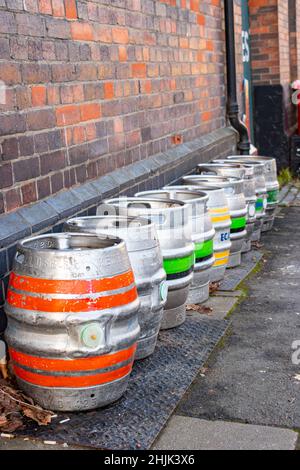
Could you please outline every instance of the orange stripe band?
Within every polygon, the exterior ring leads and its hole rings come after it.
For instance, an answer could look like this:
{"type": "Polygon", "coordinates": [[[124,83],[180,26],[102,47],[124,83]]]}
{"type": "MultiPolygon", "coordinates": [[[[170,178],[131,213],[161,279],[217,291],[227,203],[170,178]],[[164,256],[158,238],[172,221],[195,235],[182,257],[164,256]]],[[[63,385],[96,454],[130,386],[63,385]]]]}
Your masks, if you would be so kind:
{"type": "Polygon", "coordinates": [[[132,371],[133,361],[132,363],[115,371],[108,372],[89,376],[72,377],[68,376],[53,376],[41,375],[27,371],[15,365],[13,366],[16,376],[25,381],[34,385],[52,388],[78,388],[91,387],[115,381],[124,377],[132,371]]]}
{"type": "Polygon", "coordinates": [[[100,297],[96,299],[92,298],[80,299],[49,299],[37,297],[33,297],[8,290],[7,297],[7,302],[10,306],[21,309],[55,313],[64,312],[77,313],[108,309],[126,305],[136,300],[138,296],[137,289],[138,288],[134,287],[132,289],[124,293],[100,297]]]}
{"type": "Polygon", "coordinates": [[[124,362],[134,357],[136,350],[136,344],[133,347],[116,353],[95,357],[76,359],[70,359],[66,360],[60,359],[45,358],[33,356],[17,351],[13,349],[9,349],[10,356],[13,361],[19,365],[33,369],[35,369],[53,372],[63,372],[86,371],[91,371],[113,366],[119,363],[124,362]]]}
{"type": "Polygon", "coordinates": [[[135,281],[133,271],[129,271],[125,273],[114,277],[91,280],[51,280],[41,279],[24,276],[20,276],[14,273],[11,274],[10,279],[10,286],[15,289],[40,294],[77,294],[79,295],[89,293],[98,293],[130,286],[135,281]]]}

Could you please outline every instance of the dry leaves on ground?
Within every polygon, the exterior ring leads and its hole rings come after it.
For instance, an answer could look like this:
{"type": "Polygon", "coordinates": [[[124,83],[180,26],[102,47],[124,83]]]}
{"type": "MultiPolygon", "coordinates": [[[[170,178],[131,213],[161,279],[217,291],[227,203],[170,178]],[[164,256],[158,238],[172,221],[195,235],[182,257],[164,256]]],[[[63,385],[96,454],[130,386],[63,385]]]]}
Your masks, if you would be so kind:
{"type": "Polygon", "coordinates": [[[39,407],[34,404],[33,400],[27,397],[20,391],[13,388],[12,384],[4,380],[0,380],[0,431],[10,433],[22,428],[24,425],[23,418],[26,417],[32,419],[41,426],[45,426],[51,423],[52,418],[54,414],[39,407]]]}
{"type": "Polygon", "coordinates": [[[187,304],[187,311],[192,311],[205,315],[211,315],[213,311],[213,309],[204,305],[189,304],[188,306],[187,304]]]}
{"type": "Polygon", "coordinates": [[[252,248],[256,249],[260,250],[259,249],[263,248],[264,245],[261,243],[257,241],[256,242],[252,242],[252,248]]]}
{"type": "Polygon", "coordinates": [[[220,289],[220,282],[211,282],[210,285],[210,295],[212,295],[220,289]]]}

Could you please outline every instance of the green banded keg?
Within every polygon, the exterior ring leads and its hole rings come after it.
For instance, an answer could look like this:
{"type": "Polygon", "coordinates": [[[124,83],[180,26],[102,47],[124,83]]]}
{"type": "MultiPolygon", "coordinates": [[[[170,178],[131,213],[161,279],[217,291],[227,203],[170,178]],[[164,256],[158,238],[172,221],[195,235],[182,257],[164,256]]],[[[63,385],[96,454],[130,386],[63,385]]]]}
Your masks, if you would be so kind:
{"type": "MultiPolygon", "coordinates": [[[[250,157],[251,162],[255,161],[264,165],[264,174],[266,182],[267,194],[267,202],[266,213],[263,224],[262,231],[265,232],[271,230],[274,224],[275,217],[275,213],[278,206],[279,200],[279,188],[280,188],[277,175],[277,163],[275,158],[263,156],[250,156],[250,157]]],[[[249,156],[241,157],[247,159],[249,156]]]]}
{"type": "Polygon", "coordinates": [[[230,237],[232,245],[231,246],[230,256],[228,268],[233,268],[241,265],[241,254],[247,234],[246,228],[247,220],[247,206],[244,194],[244,181],[236,178],[225,178],[220,176],[210,175],[190,175],[183,178],[184,182],[191,185],[196,184],[201,187],[202,183],[205,183],[212,186],[217,186],[224,189],[228,202],[232,222],[231,224],[230,237]]]}
{"type": "Polygon", "coordinates": [[[256,204],[256,218],[255,229],[252,236],[252,241],[256,242],[260,240],[263,227],[263,225],[267,217],[266,212],[268,203],[267,201],[268,197],[265,173],[265,164],[255,159],[255,157],[249,156],[230,156],[226,158],[230,161],[238,162],[238,163],[251,165],[253,167],[256,190],[257,201],[256,204]]]}
{"type": "Polygon", "coordinates": [[[207,205],[208,201],[208,196],[204,193],[200,191],[185,191],[183,188],[175,189],[171,187],[167,187],[162,190],[143,192],[135,195],[139,197],[157,197],[161,199],[170,199],[179,200],[191,206],[192,235],[192,239],[195,244],[195,261],[194,278],[190,287],[190,291],[188,299],[188,303],[199,304],[208,300],[209,296],[209,286],[211,279],[211,271],[215,261],[214,254],[213,240],[215,233],[210,218],[207,205]]]}
{"type": "MultiPolygon", "coordinates": [[[[176,327],[182,324],[186,318],[186,303],[188,298],[190,285],[192,283],[194,270],[194,244],[192,241],[192,227],[190,219],[190,207],[183,202],[166,199],[127,197],[105,200],[101,208],[103,215],[116,215],[132,217],[143,217],[149,219],[156,224],[157,231],[163,257],[164,268],[167,275],[167,281],[168,293],[167,302],[164,311],[161,329],[168,329],[176,327]]],[[[140,252],[140,263],[145,262],[144,253],[140,252]]]]}
{"type": "MultiPolygon", "coordinates": [[[[246,227],[247,231],[247,236],[242,251],[244,253],[251,251],[251,241],[253,233],[255,229],[256,213],[256,195],[254,173],[253,167],[248,165],[244,165],[226,160],[215,160],[214,162],[208,164],[208,170],[214,170],[219,175],[226,177],[236,177],[244,180],[244,190],[247,206],[247,223],[246,227]]],[[[198,168],[202,168],[200,164],[198,168]]]]}
{"type": "MultiPolygon", "coordinates": [[[[224,279],[226,270],[228,266],[231,246],[230,233],[231,223],[231,219],[229,211],[228,202],[224,189],[211,186],[210,183],[201,182],[201,185],[184,185],[176,187],[169,186],[173,188],[183,189],[193,191],[200,190],[208,195],[208,206],[209,216],[215,231],[214,244],[214,250],[215,262],[212,268],[211,275],[211,282],[219,282],[224,279]]],[[[183,183],[186,176],[182,180],[183,183]]]]}

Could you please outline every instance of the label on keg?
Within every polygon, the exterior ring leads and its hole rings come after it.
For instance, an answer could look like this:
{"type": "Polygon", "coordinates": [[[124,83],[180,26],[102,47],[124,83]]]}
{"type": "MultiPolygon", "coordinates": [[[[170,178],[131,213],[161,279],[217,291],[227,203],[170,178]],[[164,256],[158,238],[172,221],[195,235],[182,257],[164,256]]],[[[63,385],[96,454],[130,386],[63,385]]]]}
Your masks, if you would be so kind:
{"type": "Polygon", "coordinates": [[[168,294],[168,286],[167,282],[163,281],[160,285],[160,296],[162,301],[165,302],[167,300],[168,294]]]}
{"type": "Polygon", "coordinates": [[[253,218],[255,216],[256,212],[256,205],[254,202],[253,204],[249,204],[248,209],[248,214],[250,218],[253,218]]]}
{"type": "Polygon", "coordinates": [[[272,190],[268,191],[268,203],[278,203],[279,197],[279,190],[272,190]]]}
{"type": "Polygon", "coordinates": [[[263,206],[265,210],[266,209],[268,204],[268,202],[267,198],[264,198],[263,202],[263,206]]]}
{"type": "Polygon", "coordinates": [[[219,237],[219,241],[222,243],[224,243],[230,240],[230,232],[225,232],[221,233],[219,237]]]}

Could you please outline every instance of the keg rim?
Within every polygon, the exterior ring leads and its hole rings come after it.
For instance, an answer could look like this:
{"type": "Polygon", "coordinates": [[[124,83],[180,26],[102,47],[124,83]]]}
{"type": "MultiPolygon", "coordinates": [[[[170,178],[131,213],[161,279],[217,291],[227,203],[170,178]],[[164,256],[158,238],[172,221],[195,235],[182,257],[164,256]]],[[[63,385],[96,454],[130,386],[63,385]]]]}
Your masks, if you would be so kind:
{"type": "Polygon", "coordinates": [[[274,161],[277,162],[275,157],[263,156],[253,155],[236,155],[238,156],[233,155],[229,155],[227,158],[229,159],[238,157],[239,158],[243,158],[247,159],[249,156],[249,159],[254,159],[258,161],[259,160],[263,161],[268,162],[274,161]]]}
{"type": "MultiPolygon", "coordinates": [[[[116,230],[125,228],[127,230],[132,228],[134,230],[146,228],[149,228],[154,225],[152,221],[146,217],[138,216],[114,215],[97,215],[93,216],[74,217],[69,219],[65,222],[65,226],[70,226],[75,227],[79,229],[82,227],[78,225],[71,225],[76,221],[91,221],[89,222],[107,220],[108,222],[111,221],[127,222],[127,225],[121,226],[114,225],[110,227],[102,227],[102,228],[106,230],[110,228],[116,230]],[[136,222],[141,225],[134,225],[130,226],[129,222],[136,222]]],[[[101,230],[101,227],[99,227],[99,230],[101,230]]]]}
{"type": "Polygon", "coordinates": [[[74,233],[70,232],[61,232],[63,233],[51,234],[46,234],[32,237],[28,237],[24,239],[17,244],[17,252],[25,253],[29,252],[50,253],[64,254],[72,251],[75,253],[89,253],[92,251],[110,251],[119,246],[125,245],[125,242],[121,238],[103,234],[96,235],[79,232],[74,233]],[[30,244],[48,239],[58,241],[56,242],[76,240],[76,238],[97,241],[98,246],[80,246],[80,244],[71,246],[63,245],[55,247],[38,247],[30,246],[30,244]]]}
{"type": "MultiPolygon", "coordinates": [[[[135,197],[122,197],[120,198],[114,198],[103,200],[103,204],[111,205],[116,207],[120,207],[118,201],[122,202],[135,203],[159,203],[163,204],[165,207],[153,208],[139,207],[147,210],[150,212],[158,210],[161,211],[169,211],[170,209],[175,210],[182,210],[186,205],[184,202],[172,199],[145,198],[135,197]]],[[[128,207],[120,206],[125,209],[128,209],[128,207]]],[[[135,209],[133,206],[129,209],[135,209]]],[[[145,217],[146,216],[140,216],[145,217]]]]}
{"type": "MultiPolygon", "coordinates": [[[[210,193],[214,191],[219,192],[217,191],[225,193],[224,192],[224,188],[223,188],[219,186],[209,186],[205,187],[205,189],[200,186],[194,185],[190,184],[192,185],[183,185],[183,187],[187,188],[187,191],[188,190],[199,190],[200,192],[204,192],[205,194],[210,193]],[[188,188],[192,188],[190,189],[188,189],[188,188]]],[[[175,186],[178,187],[180,186],[175,186]]]]}
{"type": "MultiPolygon", "coordinates": [[[[169,191],[174,191],[179,192],[183,194],[190,195],[195,195],[195,198],[191,199],[180,199],[180,196],[178,200],[184,202],[184,203],[199,202],[205,202],[208,198],[206,194],[204,192],[195,190],[175,189],[171,188],[173,187],[167,187],[169,188],[164,188],[159,190],[149,191],[140,192],[136,194],[137,198],[147,194],[162,193],[166,193],[164,194],[168,195],[169,191]]],[[[177,196],[176,199],[177,201],[177,196]]]]}
{"type": "Polygon", "coordinates": [[[245,169],[246,173],[245,175],[245,179],[251,179],[251,177],[254,177],[254,169],[253,165],[247,163],[243,163],[238,161],[232,160],[220,159],[222,160],[213,160],[215,161],[209,163],[209,165],[214,164],[216,164],[220,166],[220,167],[225,166],[223,167],[230,168],[245,169]]]}
{"type": "Polygon", "coordinates": [[[230,187],[230,185],[234,185],[240,183],[240,184],[244,184],[244,179],[243,179],[236,177],[225,177],[217,175],[204,175],[194,174],[192,175],[188,175],[183,177],[182,180],[186,182],[187,182],[190,178],[192,182],[193,180],[209,184],[211,184],[209,180],[211,179],[211,180],[215,179],[216,186],[218,186],[218,180],[220,184],[220,189],[223,189],[225,184],[226,186],[224,187],[230,187]]]}

